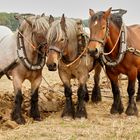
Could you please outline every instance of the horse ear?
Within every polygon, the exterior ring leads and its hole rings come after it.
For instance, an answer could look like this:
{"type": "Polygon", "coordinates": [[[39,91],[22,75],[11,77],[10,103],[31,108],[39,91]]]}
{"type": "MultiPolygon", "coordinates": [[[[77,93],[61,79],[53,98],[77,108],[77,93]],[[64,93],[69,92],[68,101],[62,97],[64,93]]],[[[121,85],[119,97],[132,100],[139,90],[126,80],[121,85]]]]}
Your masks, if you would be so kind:
{"type": "Polygon", "coordinates": [[[54,17],[51,15],[50,14],[49,21],[50,26],[52,23],[53,21],[54,23],[54,17]]]}
{"type": "Polygon", "coordinates": [[[23,19],[32,27],[32,22],[26,18],[23,19]]]}
{"type": "Polygon", "coordinates": [[[64,13],[61,18],[61,21],[60,22],[62,30],[65,31],[66,23],[64,13]]]}
{"type": "Polygon", "coordinates": [[[91,17],[96,13],[92,10],[94,9],[89,9],[89,14],[91,17]]]}
{"type": "Polygon", "coordinates": [[[16,20],[20,20],[21,18],[19,14],[15,14],[17,15],[14,15],[14,17],[16,20]]]}
{"type": "Polygon", "coordinates": [[[76,22],[78,24],[82,24],[82,20],[81,19],[77,19],[76,22]]]}
{"type": "Polygon", "coordinates": [[[110,7],[107,11],[106,10],[104,14],[105,18],[108,18],[109,17],[111,13],[112,7],[110,7]]]}
{"type": "Polygon", "coordinates": [[[14,18],[19,21],[19,25],[21,25],[22,21],[24,20],[22,16],[20,14],[16,14],[15,16],[14,14],[14,18]]]}
{"type": "Polygon", "coordinates": [[[45,15],[45,13],[43,13],[42,12],[41,17],[44,17],[45,15]]]}

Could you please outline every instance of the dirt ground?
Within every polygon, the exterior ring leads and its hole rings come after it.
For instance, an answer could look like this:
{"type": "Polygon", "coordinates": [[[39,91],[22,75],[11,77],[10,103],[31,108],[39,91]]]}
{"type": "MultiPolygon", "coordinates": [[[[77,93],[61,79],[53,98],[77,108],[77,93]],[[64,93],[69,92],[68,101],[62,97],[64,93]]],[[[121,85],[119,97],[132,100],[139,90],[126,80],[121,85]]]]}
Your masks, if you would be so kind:
{"type": "MultiPolygon", "coordinates": [[[[125,113],[118,115],[111,115],[110,110],[112,102],[112,95],[109,82],[106,76],[102,70],[101,83],[102,102],[97,104],[93,104],[90,100],[86,105],[88,115],[88,119],[78,119],[74,120],[70,119],[64,119],[60,118],[63,107],[65,98],[63,92],[63,87],[58,75],[57,72],[50,72],[44,67],[43,74],[44,78],[41,85],[40,90],[39,105],[43,121],[39,122],[34,121],[29,117],[28,113],[30,106],[29,102],[30,98],[30,84],[27,80],[24,84],[23,88],[24,96],[23,113],[26,120],[26,125],[19,125],[14,122],[10,120],[10,115],[14,97],[12,82],[8,80],[5,76],[0,79],[0,140],[136,140],[140,139],[140,117],[132,116],[126,116],[125,113]]],[[[124,77],[120,82],[120,88],[122,97],[122,101],[126,110],[127,103],[127,95],[126,91],[127,85],[127,81],[124,77]]],[[[77,85],[77,81],[72,79],[73,93],[73,99],[76,103],[77,95],[76,97],[77,85]]],[[[91,96],[91,92],[93,85],[93,76],[94,72],[92,72],[88,81],[88,87],[89,93],[91,96]]],[[[140,111],[140,103],[137,103],[138,107],[140,111]]]]}

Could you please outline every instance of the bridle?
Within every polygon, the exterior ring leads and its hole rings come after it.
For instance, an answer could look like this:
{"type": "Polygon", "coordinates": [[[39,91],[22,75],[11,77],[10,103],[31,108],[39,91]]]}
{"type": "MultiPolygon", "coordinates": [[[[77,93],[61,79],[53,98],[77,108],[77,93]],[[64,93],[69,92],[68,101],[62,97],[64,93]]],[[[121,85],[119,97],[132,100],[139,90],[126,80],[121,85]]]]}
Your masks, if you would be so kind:
{"type": "Polygon", "coordinates": [[[35,51],[38,53],[44,55],[42,54],[46,53],[47,45],[47,41],[41,42],[43,41],[37,41],[38,37],[37,38],[37,33],[36,32],[32,32],[31,41],[34,42],[33,40],[34,37],[35,39],[34,40],[36,40],[36,44],[38,45],[34,46],[35,51]],[[42,48],[43,48],[43,49],[42,50],[42,48]]]}
{"type": "Polygon", "coordinates": [[[103,50],[102,54],[104,55],[108,55],[112,53],[116,47],[118,42],[119,42],[120,36],[121,38],[123,27],[124,29],[124,24],[121,25],[121,28],[119,34],[115,43],[115,44],[110,52],[106,53],[105,53],[103,48],[105,45],[105,39],[110,36],[108,35],[110,34],[109,31],[109,19],[108,17],[106,27],[106,31],[103,39],[98,39],[94,38],[89,40],[90,41],[96,41],[100,43],[102,48],[102,52],[103,50]]]}
{"type": "Polygon", "coordinates": [[[63,48],[58,48],[57,46],[53,45],[49,46],[48,52],[49,51],[51,51],[52,50],[58,53],[59,53],[59,59],[61,59],[64,53],[64,50],[68,45],[69,40],[67,35],[66,31],[64,31],[65,35],[65,44],[63,48]]]}
{"type": "Polygon", "coordinates": [[[104,35],[103,39],[94,38],[90,38],[89,41],[90,43],[92,41],[100,43],[103,48],[105,45],[105,40],[109,35],[109,19],[108,17],[106,27],[106,31],[104,35]]]}
{"type": "Polygon", "coordinates": [[[127,35],[126,31],[127,33],[126,27],[124,23],[122,23],[119,34],[116,41],[111,50],[112,51],[105,53],[107,52],[104,52],[105,39],[109,36],[109,19],[106,20],[108,21],[107,24],[106,31],[104,37],[104,39],[100,41],[100,39],[89,39],[92,41],[96,41],[100,43],[101,43],[102,50],[100,51],[102,51],[99,57],[100,57],[101,62],[107,66],[113,66],[113,67],[117,65],[122,61],[127,50],[127,38],[126,33],[127,35]],[[111,59],[108,55],[112,53],[115,49],[119,41],[120,39],[120,43],[119,52],[117,58],[114,60],[111,59]]]}
{"type": "MultiPolygon", "coordinates": [[[[64,54],[64,50],[68,45],[69,41],[66,31],[64,31],[66,40],[65,39],[66,42],[65,43],[66,45],[61,49],[57,47],[54,45],[53,45],[49,47],[49,51],[52,50],[60,54],[58,59],[61,60],[61,58],[62,58],[64,54]]],[[[87,50],[87,46],[89,40],[89,37],[88,40],[88,41],[84,42],[87,44],[85,44],[85,48],[83,49],[81,54],[74,60],[68,64],[65,64],[65,66],[69,67],[75,63],[85,54],[87,50]]],[[[78,34],[77,37],[78,39],[78,37],[84,35],[82,34],[78,34]]],[[[87,38],[88,36],[86,35],[83,36],[87,38]]],[[[64,63],[63,60],[62,62],[64,63]]]]}

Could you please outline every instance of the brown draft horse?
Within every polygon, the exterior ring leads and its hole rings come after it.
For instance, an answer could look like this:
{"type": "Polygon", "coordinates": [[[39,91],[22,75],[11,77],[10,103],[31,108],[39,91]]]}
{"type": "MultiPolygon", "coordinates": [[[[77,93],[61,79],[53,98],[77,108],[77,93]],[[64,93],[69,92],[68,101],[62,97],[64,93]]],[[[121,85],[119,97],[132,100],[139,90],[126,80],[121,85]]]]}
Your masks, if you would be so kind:
{"type": "MultiPolygon", "coordinates": [[[[49,28],[47,36],[48,48],[49,49],[47,61],[47,66],[50,71],[56,71],[58,67],[58,69],[59,75],[64,85],[64,91],[66,99],[65,105],[63,110],[62,117],[67,116],[74,118],[75,117],[81,118],[82,117],[87,117],[87,114],[84,100],[88,101],[89,97],[88,96],[88,92],[86,84],[89,75],[89,71],[93,69],[94,66],[95,68],[95,77],[94,75],[95,84],[92,93],[92,101],[97,102],[101,100],[100,90],[99,85],[99,78],[101,70],[101,66],[97,63],[95,66],[93,57],[85,53],[76,61],[75,61],[79,55],[79,53],[83,52],[82,47],[85,47],[86,43],[82,43],[82,45],[79,43],[81,39],[79,41],[78,37],[82,38],[85,34],[82,23],[79,21],[74,20],[69,18],[65,18],[64,15],[59,20],[55,20],[54,22],[50,22],[51,24],[50,28],[49,28]],[[70,80],[75,77],[78,81],[79,85],[77,93],[78,97],[76,112],[75,111],[72,99],[72,93],[71,82],[70,80]],[[75,63],[72,64],[71,61],[75,63]]],[[[50,18],[50,21],[53,21],[52,18],[50,18]]],[[[83,42],[87,40],[85,38],[85,40],[83,42]]]]}
{"type": "Polygon", "coordinates": [[[114,102],[113,102],[110,113],[111,112],[113,114],[117,113],[121,114],[122,113],[124,109],[123,105],[121,101],[120,92],[118,85],[118,76],[120,73],[124,74],[128,76],[128,85],[127,90],[129,98],[128,105],[125,113],[128,115],[138,115],[138,110],[134,99],[135,87],[135,82],[137,77],[139,82],[138,92],[136,100],[140,102],[140,47],[140,25],[125,26],[123,22],[122,21],[122,17],[118,14],[114,14],[114,16],[111,12],[111,8],[106,11],[102,11],[95,13],[91,8],[89,11],[91,17],[90,18],[89,25],[91,34],[90,35],[90,39],[88,47],[90,55],[94,56],[96,58],[100,58],[101,62],[102,61],[105,66],[106,70],[106,72],[111,82],[112,89],[114,102]]]}
{"type": "MultiPolygon", "coordinates": [[[[10,32],[8,33],[3,37],[0,36],[1,40],[0,41],[0,46],[1,50],[0,55],[1,60],[0,67],[0,77],[4,74],[9,74],[12,76],[15,95],[15,98],[13,110],[11,114],[11,118],[19,124],[23,124],[25,123],[25,119],[22,115],[22,103],[23,99],[22,92],[22,84],[26,79],[30,81],[31,85],[31,101],[30,116],[35,120],[40,120],[40,113],[38,107],[38,91],[42,78],[42,70],[46,60],[46,50],[43,49],[46,47],[47,42],[46,37],[49,26],[48,20],[47,20],[45,16],[30,16],[26,18],[25,17],[17,31],[14,33],[10,32]]],[[[0,27],[0,32],[6,30],[8,29],[0,27]]]]}

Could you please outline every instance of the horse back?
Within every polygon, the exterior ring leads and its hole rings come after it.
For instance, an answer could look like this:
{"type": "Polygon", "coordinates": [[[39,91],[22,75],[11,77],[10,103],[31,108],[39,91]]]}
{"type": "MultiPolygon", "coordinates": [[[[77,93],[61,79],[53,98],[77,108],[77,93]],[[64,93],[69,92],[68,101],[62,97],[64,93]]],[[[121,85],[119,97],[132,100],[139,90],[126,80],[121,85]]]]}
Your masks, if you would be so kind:
{"type": "Polygon", "coordinates": [[[13,34],[13,33],[10,28],[9,28],[5,26],[2,26],[1,24],[0,29],[0,41],[2,41],[4,37],[8,36],[9,35],[13,34]]]}
{"type": "Polygon", "coordinates": [[[136,24],[135,25],[127,26],[127,37],[128,47],[132,47],[140,50],[140,42],[139,44],[140,40],[140,25],[136,24]]]}

